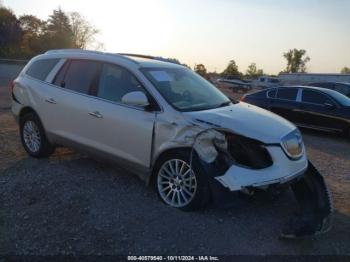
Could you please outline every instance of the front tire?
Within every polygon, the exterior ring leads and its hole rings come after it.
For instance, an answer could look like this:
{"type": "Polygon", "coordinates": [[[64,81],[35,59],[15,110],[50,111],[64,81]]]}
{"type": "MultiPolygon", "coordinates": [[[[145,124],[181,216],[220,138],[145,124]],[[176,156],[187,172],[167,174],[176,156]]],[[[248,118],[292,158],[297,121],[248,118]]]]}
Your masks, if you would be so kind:
{"type": "Polygon", "coordinates": [[[172,207],[185,211],[192,211],[205,207],[209,201],[210,197],[209,183],[206,175],[201,170],[200,166],[199,166],[195,156],[193,157],[192,166],[192,170],[190,167],[190,152],[178,152],[164,157],[159,161],[159,165],[155,169],[156,175],[155,182],[158,195],[164,203],[172,207]]]}
{"type": "Polygon", "coordinates": [[[20,135],[22,144],[27,153],[31,156],[37,158],[41,158],[50,156],[54,151],[55,148],[51,145],[46,136],[44,129],[38,116],[34,113],[29,113],[25,115],[20,119],[20,135]]]}

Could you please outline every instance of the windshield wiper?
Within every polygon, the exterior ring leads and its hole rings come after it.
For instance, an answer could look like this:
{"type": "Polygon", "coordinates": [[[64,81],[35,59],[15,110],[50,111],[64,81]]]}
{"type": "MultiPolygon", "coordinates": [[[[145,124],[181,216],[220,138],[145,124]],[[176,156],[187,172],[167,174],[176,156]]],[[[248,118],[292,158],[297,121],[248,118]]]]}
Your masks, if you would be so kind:
{"type": "Polygon", "coordinates": [[[214,108],[218,108],[227,106],[231,104],[233,102],[231,101],[226,101],[222,103],[221,103],[214,107],[214,108]]]}

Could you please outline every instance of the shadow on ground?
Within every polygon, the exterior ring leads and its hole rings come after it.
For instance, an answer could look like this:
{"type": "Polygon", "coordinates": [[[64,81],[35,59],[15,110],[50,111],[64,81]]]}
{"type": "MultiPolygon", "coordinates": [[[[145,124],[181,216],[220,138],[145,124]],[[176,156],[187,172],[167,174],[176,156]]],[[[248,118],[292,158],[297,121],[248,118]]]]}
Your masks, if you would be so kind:
{"type": "Polygon", "coordinates": [[[280,232],[296,204],[292,194],[288,192],[275,200],[263,199],[240,199],[229,208],[222,209],[212,206],[205,210],[197,212],[183,212],[167,207],[159,201],[156,194],[151,188],[147,187],[135,176],[125,171],[76,154],[72,153],[63,157],[56,154],[49,159],[38,159],[25,158],[4,171],[0,176],[3,181],[0,191],[0,254],[173,254],[329,254],[350,254],[350,221],[349,217],[337,212],[334,219],[334,229],[327,234],[311,239],[288,241],[277,238],[280,232]]]}

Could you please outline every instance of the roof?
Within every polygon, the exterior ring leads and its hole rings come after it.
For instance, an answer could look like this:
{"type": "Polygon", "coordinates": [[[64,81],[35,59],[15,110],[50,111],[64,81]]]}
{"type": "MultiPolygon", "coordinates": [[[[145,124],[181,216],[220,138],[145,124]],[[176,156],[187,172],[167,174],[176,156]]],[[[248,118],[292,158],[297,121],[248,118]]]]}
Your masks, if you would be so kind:
{"type": "Polygon", "coordinates": [[[160,67],[183,68],[183,66],[172,62],[167,61],[167,59],[152,56],[135,54],[113,53],[89,50],[77,49],[57,49],[55,50],[50,50],[45,53],[45,55],[69,55],[71,54],[83,56],[83,55],[102,56],[106,56],[109,58],[121,58],[140,65],[142,67],[160,67]]]}
{"type": "Polygon", "coordinates": [[[350,77],[350,74],[333,73],[280,73],[279,76],[289,76],[287,75],[294,76],[345,76],[350,77]]]}

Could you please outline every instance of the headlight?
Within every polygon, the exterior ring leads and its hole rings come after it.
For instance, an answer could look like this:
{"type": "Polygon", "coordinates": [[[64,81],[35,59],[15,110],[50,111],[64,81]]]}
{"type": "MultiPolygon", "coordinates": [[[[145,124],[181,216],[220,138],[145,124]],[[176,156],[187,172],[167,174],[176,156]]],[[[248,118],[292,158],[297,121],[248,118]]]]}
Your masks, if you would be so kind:
{"type": "Polygon", "coordinates": [[[304,146],[303,142],[302,137],[299,131],[297,129],[282,138],[282,146],[285,152],[291,159],[296,160],[300,158],[303,155],[304,151],[304,146]]]}

